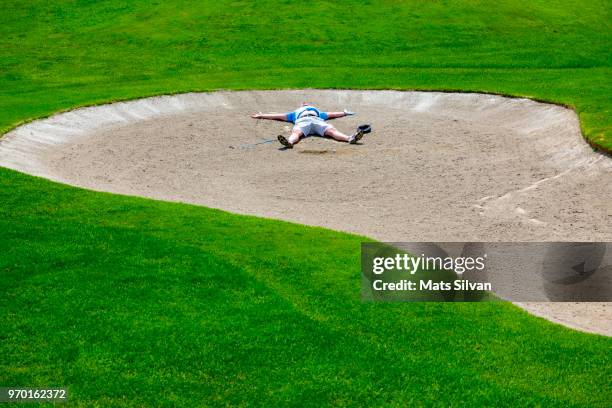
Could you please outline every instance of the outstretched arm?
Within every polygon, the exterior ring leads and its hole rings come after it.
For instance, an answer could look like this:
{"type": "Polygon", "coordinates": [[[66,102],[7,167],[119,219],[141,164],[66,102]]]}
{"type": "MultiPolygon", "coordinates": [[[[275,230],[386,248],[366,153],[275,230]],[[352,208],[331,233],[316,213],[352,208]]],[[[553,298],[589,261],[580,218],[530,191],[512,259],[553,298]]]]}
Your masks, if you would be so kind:
{"type": "Polygon", "coordinates": [[[271,113],[267,113],[267,114],[259,112],[251,115],[252,118],[257,119],[277,120],[278,121],[287,121],[287,114],[282,113],[282,114],[271,113]]]}
{"type": "Polygon", "coordinates": [[[344,112],[327,112],[327,115],[328,119],[333,119],[342,117],[346,116],[344,112]]]}
{"type": "Polygon", "coordinates": [[[340,112],[327,112],[327,119],[333,119],[342,117],[346,116],[350,116],[356,114],[353,112],[349,111],[345,109],[344,111],[340,112]]]}

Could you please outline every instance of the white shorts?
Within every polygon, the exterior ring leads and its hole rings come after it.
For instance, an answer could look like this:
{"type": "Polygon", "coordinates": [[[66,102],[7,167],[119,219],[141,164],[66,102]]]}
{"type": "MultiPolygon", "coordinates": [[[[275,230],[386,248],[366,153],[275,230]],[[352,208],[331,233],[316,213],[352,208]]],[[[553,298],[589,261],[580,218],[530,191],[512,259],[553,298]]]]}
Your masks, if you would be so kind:
{"type": "Polygon", "coordinates": [[[334,127],[318,117],[314,116],[306,116],[308,117],[303,117],[297,120],[293,129],[298,129],[306,136],[313,135],[324,136],[327,130],[334,127]]]}

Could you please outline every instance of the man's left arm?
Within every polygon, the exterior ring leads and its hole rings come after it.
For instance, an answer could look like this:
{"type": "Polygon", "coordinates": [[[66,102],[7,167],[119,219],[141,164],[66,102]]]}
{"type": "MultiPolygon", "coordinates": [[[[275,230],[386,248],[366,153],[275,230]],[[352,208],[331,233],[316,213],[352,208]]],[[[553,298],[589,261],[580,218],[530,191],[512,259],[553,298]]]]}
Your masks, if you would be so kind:
{"type": "Polygon", "coordinates": [[[323,119],[332,119],[339,118],[341,117],[354,115],[355,113],[345,109],[344,111],[340,112],[326,112],[324,113],[327,117],[323,119]]]}

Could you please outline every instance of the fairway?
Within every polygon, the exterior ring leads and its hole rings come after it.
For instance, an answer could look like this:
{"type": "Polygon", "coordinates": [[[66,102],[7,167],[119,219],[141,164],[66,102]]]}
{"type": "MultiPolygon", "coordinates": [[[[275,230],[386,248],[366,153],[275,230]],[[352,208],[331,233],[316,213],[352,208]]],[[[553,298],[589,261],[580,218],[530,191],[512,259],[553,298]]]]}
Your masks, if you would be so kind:
{"type": "Polygon", "coordinates": [[[360,243],[374,239],[423,240],[428,239],[612,241],[610,156],[612,150],[610,64],[610,10],[607,2],[379,2],[315,3],[303,14],[293,2],[47,2],[7,1],[0,22],[0,127],[6,135],[0,142],[0,312],[0,387],[68,387],[70,406],[607,406],[611,398],[611,337],[579,332],[529,314],[510,303],[363,303],[360,298],[360,243]],[[294,109],[306,96],[328,109],[353,108],[359,115],[333,122],[346,132],[359,123],[372,123],[375,130],[356,147],[311,137],[287,152],[273,142],[247,147],[289,131],[283,123],[255,123],[248,115],[259,110],[294,109]],[[127,101],[118,106],[146,106],[130,120],[104,128],[73,109],[85,106],[109,120],[120,111],[112,102],[127,101]],[[215,108],[168,114],[141,97],[189,93],[163,99],[179,111],[185,97],[208,99],[215,108]],[[394,189],[380,204],[385,185],[394,189]],[[362,93],[358,90],[396,90],[362,93]]]}

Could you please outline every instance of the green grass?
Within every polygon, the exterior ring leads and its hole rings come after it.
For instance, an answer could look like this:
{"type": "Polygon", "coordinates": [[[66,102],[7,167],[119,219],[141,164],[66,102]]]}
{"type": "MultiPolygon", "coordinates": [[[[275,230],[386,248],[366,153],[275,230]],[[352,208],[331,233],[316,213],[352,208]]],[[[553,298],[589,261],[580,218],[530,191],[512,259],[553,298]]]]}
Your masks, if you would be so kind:
{"type": "Polygon", "coordinates": [[[578,110],[586,139],[603,149],[612,150],[611,87],[612,12],[608,1],[503,1],[317,2],[304,11],[295,2],[237,1],[62,1],[4,0],[0,24],[0,129],[8,129],[17,122],[79,105],[171,92],[218,89],[325,87],[423,89],[482,91],[530,97],[565,104],[578,110]]]}
{"type": "Polygon", "coordinates": [[[574,332],[531,316],[505,303],[462,304],[426,303],[394,304],[360,302],[359,256],[360,237],[286,223],[234,215],[210,209],[84,191],[7,171],[0,177],[1,284],[2,340],[1,347],[0,384],[69,386],[76,405],[150,405],[246,404],[319,406],[323,403],[365,405],[487,405],[604,406],[610,399],[610,338],[574,332]]]}
{"type": "MultiPolygon", "coordinates": [[[[606,406],[611,399],[611,339],[575,332],[530,316],[508,304],[369,304],[359,300],[359,236],[229,214],[204,208],[89,192],[0,169],[0,356],[0,386],[69,386],[73,405],[267,405],[485,405],[606,406]]],[[[612,149],[610,65],[610,8],[608,2],[545,1],[479,2],[330,2],[302,5],[296,2],[5,1],[0,16],[0,129],[7,130],[20,122],[76,106],[156,94],[196,90],[305,87],[428,89],[483,91],[531,97],[566,104],[577,109],[586,138],[603,149],[612,149]]]]}

